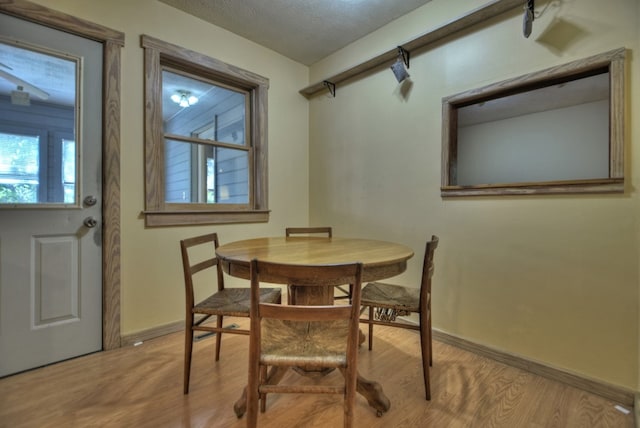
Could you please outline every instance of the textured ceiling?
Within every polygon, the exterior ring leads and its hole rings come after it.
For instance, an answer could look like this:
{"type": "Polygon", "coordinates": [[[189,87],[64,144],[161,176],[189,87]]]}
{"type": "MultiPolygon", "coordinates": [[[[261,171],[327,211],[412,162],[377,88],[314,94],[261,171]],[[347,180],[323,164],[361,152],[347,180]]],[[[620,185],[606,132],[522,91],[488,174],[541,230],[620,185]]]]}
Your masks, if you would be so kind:
{"type": "Polygon", "coordinates": [[[158,0],[164,3],[207,21],[266,47],[303,64],[310,65],[405,14],[429,2],[431,0],[158,0]]]}

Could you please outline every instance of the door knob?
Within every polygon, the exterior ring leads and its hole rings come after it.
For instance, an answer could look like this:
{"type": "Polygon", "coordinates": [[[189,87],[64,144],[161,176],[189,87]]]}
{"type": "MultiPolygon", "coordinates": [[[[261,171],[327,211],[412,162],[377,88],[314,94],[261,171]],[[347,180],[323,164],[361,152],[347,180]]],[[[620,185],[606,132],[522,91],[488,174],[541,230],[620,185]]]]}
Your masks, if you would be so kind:
{"type": "Polygon", "coordinates": [[[97,224],[97,220],[92,216],[85,218],[83,222],[86,227],[89,228],[94,228],[97,224]]]}
{"type": "Polygon", "coordinates": [[[97,203],[97,199],[92,195],[88,195],[90,196],[86,196],[83,201],[86,206],[93,206],[97,203]]]}

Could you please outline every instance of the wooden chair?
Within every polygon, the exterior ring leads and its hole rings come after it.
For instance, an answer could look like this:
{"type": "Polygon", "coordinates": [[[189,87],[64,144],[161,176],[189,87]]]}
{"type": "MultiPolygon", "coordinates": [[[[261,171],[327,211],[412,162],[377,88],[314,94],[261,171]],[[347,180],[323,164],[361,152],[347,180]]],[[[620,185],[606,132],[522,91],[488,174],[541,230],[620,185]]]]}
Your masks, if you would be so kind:
{"type": "MultiPolygon", "coordinates": [[[[305,236],[317,234],[325,234],[327,238],[332,238],[332,227],[288,227],[284,230],[287,237],[295,235],[305,235],[305,236]]],[[[344,285],[340,285],[335,287],[337,289],[342,293],[340,295],[334,296],[334,300],[349,299],[351,298],[351,290],[346,289],[344,285]]],[[[288,303],[291,304],[291,298],[290,300],[291,293],[288,293],[288,303]]],[[[289,288],[289,292],[291,291],[289,288]]]]}
{"type": "Polygon", "coordinates": [[[302,234],[306,235],[313,234],[324,234],[331,239],[332,235],[332,227],[288,227],[284,230],[287,237],[294,235],[298,235],[302,234]]]}
{"type": "MultiPolygon", "coordinates": [[[[216,341],[215,360],[219,361],[222,333],[228,333],[249,335],[249,330],[223,326],[224,316],[249,317],[249,309],[251,294],[249,288],[225,288],[223,272],[219,260],[216,256],[215,250],[218,246],[218,238],[216,233],[204,235],[182,240],[180,242],[184,274],[186,297],[184,378],[184,394],[188,394],[189,390],[190,373],[194,335],[194,331],[216,332],[216,341]],[[213,294],[196,304],[194,294],[194,274],[199,274],[198,284],[206,281],[207,286],[214,286],[217,282],[217,289],[213,294]],[[203,324],[212,316],[216,316],[216,325],[203,324]],[[205,255],[198,258],[194,257],[196,251],[205,255]],[[196,321],[196,314],[203,315],[196,321]]],[[[280,304],[281,300],[281,288],[264,288],[260,290],[260,301],[280,304]]]]}
{"type": "Polygon", "coordinates": [[[263,413],[266,407],[266,394],[271,393],[295,393],[342,394],[344,398],[344,427],[352,427],[357,380],[357,365],[362,263],[320,266],[289,265],[253,260],[250,265],[251,279],[251,314],[248,387],[247,392],[247,427],[257,427],[258,403],[263,413]],[[268,282],[273,277],[284,278],[291,284],[298,286],[330,286],[347,283],[354,284],[351,304],[320,306],[277,305],[257,302],[262,282],[268,282]],[[302,367],[306,369],[339,368],[344,376],[344,384],[339,386],[315,385],[278,384],[287,369],[292,367],[302,367]],[[268,366],[271,370],[267,376],[268,366]]]}
{"type": "Polygon", "coordinates": [[[407,287],[379,282],[368,283],[362,290],[361,304],[363,308],[368,308],[368,319],[361,319],[360,322],[369,323],[369,350],[372,350],[373,332],[373,326],[377,324],[416,330],[420,331],[421,348],[423,371],[426,399],[430,401],[431,395],[430,390],[429,367],[433,363],[432,350],[431,305],[431,280],[434,270],[434,253],[440,239],[434,235],[426,245],[420,288],[407,287]],[[419,325],[408,323],[396,318],[411,313],[419,314],[419,325]]]}

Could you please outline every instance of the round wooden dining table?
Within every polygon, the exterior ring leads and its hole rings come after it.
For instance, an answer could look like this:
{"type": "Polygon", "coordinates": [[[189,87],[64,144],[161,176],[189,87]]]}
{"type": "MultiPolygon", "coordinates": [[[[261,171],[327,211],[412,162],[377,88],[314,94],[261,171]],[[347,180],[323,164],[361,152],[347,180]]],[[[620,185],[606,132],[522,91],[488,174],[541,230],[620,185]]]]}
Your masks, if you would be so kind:
{"type": "MultiPolygon", "coordinates": [[[[251,259],[280,263],[316,266],[356,262],[363,263],[363,282],[375,281],[395,276],[405,271],[407,262],[414,254],[412,249],[403,245],[386,241],[352,238],[304,236],[288,237],[283,236],[258,238],[232,242],[218,247],[215,253],[222,263],[223,271],[232,276],[246,279],[250,278],[249,266],[251,259]]],[[[333,304],[333,287],[297,287],[290,285],[289,290],[292,295],[290,300],[291,304],[306,305],[318,305],[333,304]]],[[[385,396],[380,384],[358,375],[357,390],[381,416],[390,408],[390,400],[385,396]]],[[[245,391],[234,407],[237,417],[243,416],[246,408],[245,391]]],[[[269,375],[270,381],[277,383],[285,373],[275,370],[269,375]]],[[[283,278],[269,278],[269,282],[287,284],[283,278]]]]}
{"type": "MultiPolygon", "coordinates": [[[[403,245],[385,241],[353,238],[297,236],[295,237],[267,237],[236,241],[220,246],[216,251],[217,256],[222,262],[223,271],[232,276],[249,279],[249,262],[253,259],[271,262],[317,266],[355,262],[361,262],[363,266],[363,282],[374,281],[392,277],[405,271],[407,260],[414,255],[412,249],[403,245]]],[[[295,299],[295,304],[331,304],[333,300],[327,300],[328,296],[321,294],[302,301],[295,299]]],[[[273,277],[269,282],[287,283],[273,277]]]]}

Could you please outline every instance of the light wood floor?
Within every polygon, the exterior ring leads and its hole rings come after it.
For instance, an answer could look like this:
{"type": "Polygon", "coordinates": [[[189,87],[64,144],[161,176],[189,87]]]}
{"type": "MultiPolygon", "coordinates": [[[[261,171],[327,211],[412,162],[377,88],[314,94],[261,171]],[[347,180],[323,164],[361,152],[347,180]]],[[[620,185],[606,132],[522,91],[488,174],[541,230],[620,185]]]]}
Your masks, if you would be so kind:
{"type": "MultiPolygon", "coordinates": [[[[195,343],[191,390],[188,396],[182,395],[183,333],[177,333],[148,341],[141,345],[90,355],[0,380],[0,427],[245,427],[245,419],[237,420],[232,407],[246,380],[248,336],[230,335],[224,336],[221,361],[213,362],[213,341],[210,337],[195,343]]],[[[418,337],[414,331],[376,327],[374,350],[370,353],[364,345],[360,351],[359,367],[361,375],[380,382],[391,401],[391,409],[379,418],[362,397],[357,398],[356,426],[369,428],[382,427],[545,427],[602,427],[633,428],[633,413],[626,415],[614,408],[617,403],[493,361],[439,342],[434,343],[434,364],[432,374],[432,401],[425,401],[420,371],[418,337]]],[[[263,427],[342,427],[341,400],[339,396],[270,395],[266,413],[260,415],[259,424],[263,427]]],[[[340,374],[336,372],[323,378],[322,382],[338,381],[340,374]]],[[[291,372],[288,376],[307,382],[314,381],[291,372]]]]}

